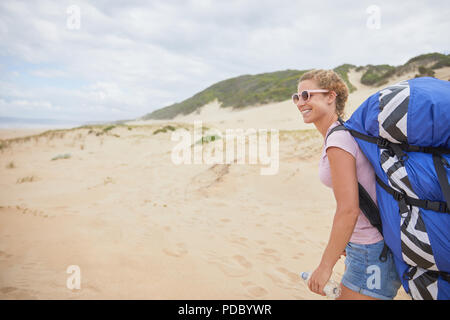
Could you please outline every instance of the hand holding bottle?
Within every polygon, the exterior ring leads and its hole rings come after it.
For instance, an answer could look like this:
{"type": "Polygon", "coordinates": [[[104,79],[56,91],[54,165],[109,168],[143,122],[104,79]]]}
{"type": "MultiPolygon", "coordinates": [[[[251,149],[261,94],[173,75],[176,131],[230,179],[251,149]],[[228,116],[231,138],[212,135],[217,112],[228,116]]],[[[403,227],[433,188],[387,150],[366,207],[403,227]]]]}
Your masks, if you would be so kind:
{"type": "Polygon", "coordinates": [[[311,291],[324,296],[335,299],[339,297],[341,292],[340,284],[333,280],[329,280],[331,275],[331,274],[327,276],[327,274],[323,273],[322,274],[318,268],[312,275],[310,272],[304,272],[300,275],[304,281],[307,282],[308,286],[311,291]],[[322,285],[323,281],[323,292],[319,291],[322,285]],[[315,278],[311,279],[313,275],[315,278]],[[320,272],[318,273],[316,271],[320,272]]]}

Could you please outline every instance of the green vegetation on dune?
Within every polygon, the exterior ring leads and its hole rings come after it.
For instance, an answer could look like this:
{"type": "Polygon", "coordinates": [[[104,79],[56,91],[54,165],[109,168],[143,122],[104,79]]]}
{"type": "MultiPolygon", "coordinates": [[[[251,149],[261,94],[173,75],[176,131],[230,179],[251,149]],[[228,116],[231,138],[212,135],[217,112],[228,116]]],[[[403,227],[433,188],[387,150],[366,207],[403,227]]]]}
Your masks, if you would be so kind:
{"type": "Polygon", "coordinates": [[[432,70],[447,66],[450,66],[450,55],[446,55],[439,53],[428,53],[430,54],[425,54],[412,58],[402,65],[396,67],[384,64],[385,65],[370,65],[363,67],[359,67],[355,70],[365,70],[361,78],[361,83],[367,85],[378,86],[386,84],[391,76],[396,75],[400,76],[406,73],[418,71],[420,73],[415,76],[434,76],[434,71],[432,70]]]}
{"type": "Polygon", "coordinates": [[[196,142],[194,143],[197,144],[206,144],[210,142],[214,142],[214,141],[222,139],[222,137],[218,135],[214,134],[215,135],[210,135],[204,136],[196,142]]]}
{"type": "Polygon", "coordinates": [[[68,159],[72,156],[71,155],[70,153],[65,153],[67,154],[60,154],[56,156],[51,159],[52,161],[60,159],[68,159]]]}
{"type": "Polygon", "coordinates": [[[222,107],[242,108],[247,106],[263,104],[283,101],[289,98],[296,90],[297,85],[299,78],[307,71],[291,70],[285,70],[276,72],[253,75],[245,75],[219,82],[183,101],[155,111],[143,117],[142,119],[171,119],[180,114],[186,115],[195,111],[202,106],[215,100],[216,99],[220,102],[222,107]]]}
{"type": "Polygon", "coordinates": [[[428,53],[430,54],[426,54],[420,55],[409,60],[406,64],[406,65],[414,63],[426,64],[429,63],[433,64],[429,67],[432,69],[435,69],[443,67],[450,66],[450,54],[446,55],[439,53],[428,53]]]}
{"type": "Polygon", "coordinates": [[[414,77],[423,77],[427,76],[430,77],[434,77],[435,73],[431,68],[427,68],[423,66],[420,66],[418,69],[419,73],[414,77]]]}
{"type": "Polygon", "coordinates": [[[162,128],[160,128],[154,131],[153,134],[154,135],[160,133],[165,133],[169,130],[171,131],[175,131],[176,129],[175,127],[171,125],[167,125],[162,128]]]}
{"type": "Polygon", "coordinates": [[[343,79],[346,84],[348,88],[350,93],[351,93],[356,90],[356,86],[355,88],[351,83],[348,78],[348,73],[351,69],[356,68],[356,66],[351,64],[344,64],[339,66],[334,69],[333,70],[343,79]]]}
{"type": "Polygon", "coordinates": [[[360,79],[361,83],[367,85],[380,85],[388,81],[386,80],[395,73],[396,69],[395,67],[385,64],[383,65],[369,65],[368,64],[367,69],[360,79]]]}
{"type": "MultiPolygon", "coordinates": [[[[163,108],[143,116],[141,120],[156,119],[172,119],[178,115],[186,115],[196,111],[203,106],[217,99],[223,108],[230,107],[237,109],[255,105],[260,105],[287,100],[296,89],[299,78],[308,70],[287,70],[253,75],[244,75],[219,82],[183,101],[163,108]]],[[[419,71],[416,76],[434,76],[434,69],[450,66],[450,55],[438,53],[432,53],[416,56],[401,66],[392,66],[387,64],[377,65],[357,66],[350,64],[343,64],[333,69],[346,83],[351,94],[357,88],[349,81],[348,74],[351,70],[362,71],[361,83],[372,86],[379,86],[388,83],[390,78],[395,75],[400,76],[406,73],[419,71]]]]}
{"type": "MultiPolygon", "coordinates": [[[[287,100],[296,90],[299,78],[309,70],[286,70],[276,72],[266,73],[255,75],[245,75],[219,82],[183,101],[155,111],[142,117],[143,120],[150,119],[172,119],[178,115],[186,115],[195,111],[199,108],[217,99],[221,103],[221,107],[231,107],[235,109],[243,108],[248,106],[259,105],[287,100]]],[[[342,77],[349,87],[351,92],[356,89],[350,82],[347,75],[350,69],[355,66],[348,64],[336,67],[335,71],[342,77]]]]}

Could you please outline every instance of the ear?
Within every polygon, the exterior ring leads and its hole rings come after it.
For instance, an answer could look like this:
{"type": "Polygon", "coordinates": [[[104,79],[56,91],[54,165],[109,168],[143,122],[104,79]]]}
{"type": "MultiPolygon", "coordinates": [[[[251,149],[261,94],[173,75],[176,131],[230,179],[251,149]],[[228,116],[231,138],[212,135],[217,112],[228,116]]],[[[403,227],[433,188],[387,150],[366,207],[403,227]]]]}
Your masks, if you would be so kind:
{"type": "Polygon", "coordinates": [[[330,91],[328,95],[328,103],[332,104],[336,99],[337,95],[335,91],[330,91]]]}

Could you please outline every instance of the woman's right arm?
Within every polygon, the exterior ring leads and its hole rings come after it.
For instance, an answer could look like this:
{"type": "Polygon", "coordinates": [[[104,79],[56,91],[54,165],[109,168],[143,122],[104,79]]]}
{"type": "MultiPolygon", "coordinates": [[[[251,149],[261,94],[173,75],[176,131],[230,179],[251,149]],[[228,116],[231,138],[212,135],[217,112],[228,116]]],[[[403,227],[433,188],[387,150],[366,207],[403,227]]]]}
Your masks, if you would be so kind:
{"type": "Polygon", "coordinates": [[[311,291],[324,295],[323,288],[330,277],[333,269],[337,261],[341,255],[350,239],[360,213],[359,204],[358,182],[356,172],[356,160],[351,154],[337,147],[328,147],[327,154],[329,160],[332,180],[333,190],[337,203],[337,207],[329,240],[318,268],[313,272],[309,284],[311,291]]]}

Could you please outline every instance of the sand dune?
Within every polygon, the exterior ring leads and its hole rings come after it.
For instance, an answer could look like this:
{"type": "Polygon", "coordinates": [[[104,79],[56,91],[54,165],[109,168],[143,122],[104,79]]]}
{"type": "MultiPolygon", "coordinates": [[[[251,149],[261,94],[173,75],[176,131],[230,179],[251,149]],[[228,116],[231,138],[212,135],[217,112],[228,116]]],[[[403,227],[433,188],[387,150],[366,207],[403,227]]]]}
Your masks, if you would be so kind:
{"type": "MultiPolygon", "coordinates": [[[[286,101],[259,106],[248,107],[242,110],[233,110],[230,108],[221,108],[220,103],[216,100],[204,106],[198,111],[185,116],[179,115],[170,122],[191,124],[196,120],[201,121],[206,125],[214,127],[223,130],[230,128],[260,128],[284,130],[292,130],[315,129],[313,125],[303,123],[301,116],[289,98],[286,101]]],[[[365,85],[359,82],[363,71],[358,72],[353,69],[349,73],[349,81],[358,89],[350,94],[347,102],[345,112],[348,118],[358,106],[372,94],[386,86],[373,87],[365,85]]],[[[407,79],[413,78],[417,72],[410,72],[399,76],[393,76],[388,83],[392,84],[407,79]]],[[[435,70],[437,78],[446,80],[450,79],[450,67],[446,67],[435,70]]],[[[135,121],[127,122],[130,124],[137,125],[160,124],[169,121],[157,120],[149,120],[145,121],[135,121]]]]}
{"type": "Polygon", "coordinates": [[[48,128],[28,128],[30,129],[22,128],[17,128],[13,129],[0,129],[0,140],[3,140],[16,138],[30,136],[36,135],[44,132],[50,129],[48,128]]]}
{"type": "MultiPolygon", "coordinates": [[[[83,129],[67,133],[62,137],[40,137],[37,141],[17,142],[2,151],[1,163],[0,230],[0,298],[5,299],[305,299],[323,299],[308,291],[298,278],[299,272],[313,269],[318,263],[330,229],[335,203],[331,192],[317,180],[317,156],[321,138],[312,134],[309,138],[288,131],[280,136],[280,166],[278,175],[260,176],[260,165],[241,164],[189,165],[174,166],[170,158],[171,148],[170,133],[153,134],[154,128],[138,127],[133,129],[115,128],[107,135],[97,136],[83,129]],[[81,289],[68,290],[66,269],[72,265],[80,266],[81,273],[81,289]],[[70,158],[51,159],[62,153],[70,154],[70,158]]],[[[344,272],[341,260],[335,269],[338,278],[344,272]]]]}
{"type": "MultiPolygon", "coordinates": [[[[336,203],[331,191],[318,180],[318,162],[322,141],[320,136],[309,126],[303,124],[297,110],[289,101],[279,103],[237,111],[219,109],[217,102],[207,105],[200,114],[177,118],[172,122],[160,121],[137,122],[109,130],[83,128],[2,143],[0,162],[0,299],[324,299],[308,291],[298,274],[316,267],[327,242],[336,203]],[[260,175],[263,164],[238,163],[236,158],[231,163],[175,165],[170,157],[176,142],[171,141],[172,130],[155,134],[155,130],[170,123],[179,131],[192,128],[194,119],[201,119],[204,125],[222,131],[228,128],[279,128],[279,172],[274,175],[260,175]],[[81,272],[81,289],[69,289],[67,267],[77,265],[81,272]]],[[[351,73],[349,79],[359,87],[349,98],[349,112],[376,90],[355,82],[359,74],[351,73]]],[[[342,276],[344,265],[342,258],[335,268],[337,281],[342,276]]],[[[402,289],[396,299],[409,299],[402,289]]],[[[221,140],[205,145],[205,152],[213,146],[221,140]]]]}
{"type": "Polygon", "coordinates": [[[308,161],[293,161],[296,155],[301,156],[301,148],[295,151],[295,138],[282,142],[284,151],[278,176],[260,176],[259,165],[220,164],[212,165],[173,165],[170,159],[171,142],[169,133],[153,135],[153,130],[145,127],[129,130],[122,128],[112,129],[109,135],[98,137],[81,129],[51,140],[45,137],[11,145],[2,154],[0,228],[0,297],[4,299],[44,298],[195,299],[315,299],[319,297],[307,292],[298,277],[299,271],[312,269],[318,261],[325,239],[332,217],[333,200],[330,191],[321,186],[316,177],[316,162],[307,154],[308,161]],[[71,265],[79,265],[82,275],[81,290],[68,290],[66,268],[71,265]],[[59,153],[71,153],[71,158],[50,160],[59,153]],[[313,181],[314,193],[306,185],[306,181],[313,181]],[[32,181],[18,182],[23,177],[33,177],[32,181]],[[15,167],[7,168],[12,161],[15,167]]]}

